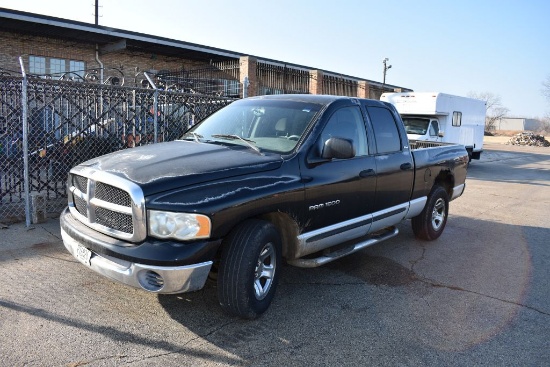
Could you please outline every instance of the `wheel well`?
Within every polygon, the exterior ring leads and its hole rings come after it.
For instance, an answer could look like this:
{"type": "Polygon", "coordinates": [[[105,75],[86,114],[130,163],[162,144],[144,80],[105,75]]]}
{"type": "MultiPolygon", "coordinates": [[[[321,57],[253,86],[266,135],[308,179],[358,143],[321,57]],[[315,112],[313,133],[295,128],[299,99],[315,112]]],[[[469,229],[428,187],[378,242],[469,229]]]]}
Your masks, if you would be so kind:
{"type": "MultiPolygon", "coordinates": [[[[298,245],[297,238],[300,233],[300,229],[296,220],[286,213],[278,212],[271,212],[247,218],[238,222],[224,237],[226,237],[242,222],[252,219],[260,219],[271,223],[275,226],[281,237],[282,251],[282,258],[292,258],[292,255],[296,253],[296,249],[298,245]]],[[[222,246],[220,246],[215,256],[217,262],[221,258],[222,246]]]]}
{"type": "Polygon", "coordinates": [[[289,259],[296,250],[297,242],[297,238],[300,232],[300,230],[296,220],[286,213],[278,212],[270,212],[272,213],[267,213],[260,216],[258,218],[272,223],[277,229],[281,237],[282,247],[282,256],[289,259]]]}
{"type": "Polygon", "coordinates": [[[454,186],[454,176],[452,175],[450,171],[441,171],[436,178],[434,182],[434,186],[438,185],[443,187],[447,193],[449,197],[449,199],[452,195],[453,190],[454,186]]]}

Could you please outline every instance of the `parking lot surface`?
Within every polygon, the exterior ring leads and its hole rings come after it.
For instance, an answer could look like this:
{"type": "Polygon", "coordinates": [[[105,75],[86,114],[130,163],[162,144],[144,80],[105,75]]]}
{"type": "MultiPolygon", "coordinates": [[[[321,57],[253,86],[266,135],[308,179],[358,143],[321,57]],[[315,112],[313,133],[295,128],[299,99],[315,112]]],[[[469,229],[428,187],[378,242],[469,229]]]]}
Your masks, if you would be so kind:
{"type": "Polygon", "coordinates": [[[481,159],[470,164],[465,195],[450,203],[450,215],[444,234],[435,242],[423,242],[414,238],[409,222],[402,223],[397,237],[325,266],[312,269],[303,269],[286,266],[274,301],[267,313],[257,320],[246,321],[224,315],[217,303],[215,283],[209,283],[202,291],[178,295],[157,295],[114,283],[87,269],[68,254],[62,244],[56,218],[27,228],[22,224],[14,224],[0,230],[0,366],[218,366],[222,365],[249,366],[365,365],[399,366],[545,366],[550,365],[550,161],[550,148],[520,147],[487,142],[481,159]]]}

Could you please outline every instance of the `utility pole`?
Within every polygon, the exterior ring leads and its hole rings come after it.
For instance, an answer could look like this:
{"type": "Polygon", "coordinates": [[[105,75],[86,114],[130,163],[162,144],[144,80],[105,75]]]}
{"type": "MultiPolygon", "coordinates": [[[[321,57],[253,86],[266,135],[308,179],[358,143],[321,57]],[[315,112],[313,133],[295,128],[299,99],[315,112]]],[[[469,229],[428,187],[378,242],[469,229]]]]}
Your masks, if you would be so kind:
{"type": "Polygon", "coordinates": [[[98,25],[98,10],[99,6],[98,4],[99,0],[95,0],[95,25],[98,25]]]}
{"type": "Polygon", "coordinates": [[[388,58],[384,58],[383,61],[383,80],[382,93],[384,93],[385,86],[386,82],[386,76],[387,70],[391,68],[393,66],[391,65],[387,65],[387,63],[389,60],[388,58]]]}

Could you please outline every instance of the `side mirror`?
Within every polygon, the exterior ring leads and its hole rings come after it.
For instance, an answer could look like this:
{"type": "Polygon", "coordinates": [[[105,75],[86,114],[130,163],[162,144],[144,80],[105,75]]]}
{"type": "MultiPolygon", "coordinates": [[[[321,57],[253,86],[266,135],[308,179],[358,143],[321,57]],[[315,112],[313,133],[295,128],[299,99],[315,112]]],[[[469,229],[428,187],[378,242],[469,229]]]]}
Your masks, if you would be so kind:
{"type": "Polygon", "coordinates": [[[336,137],[332,137],[325,142],[322,154],[322,159],[334,159],[332,158],[341,159],[346,159],[353,158],[356,153],[351,140],[336,137]]]}
{"type": "Polygon", "coordinates": [[[443,131],[439,131],[438,136],[438,137],[442,137],[440,138],[444,137],[444,132],[443,131]]]}

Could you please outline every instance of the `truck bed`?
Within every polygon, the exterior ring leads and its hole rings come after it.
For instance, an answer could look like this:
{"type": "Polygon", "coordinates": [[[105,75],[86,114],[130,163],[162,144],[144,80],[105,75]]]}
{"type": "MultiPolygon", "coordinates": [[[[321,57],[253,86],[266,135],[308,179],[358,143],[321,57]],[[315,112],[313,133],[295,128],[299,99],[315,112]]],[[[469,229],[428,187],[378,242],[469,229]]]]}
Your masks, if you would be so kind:
{"type": "Polygon", "coordinates": [[[455,145],[457,144],[451,143],[435,142],[431,141],[411,140],[409,140],[409,146],[411,150],[421,149],[426,148],[431,148],[443,146],[450,146],[455,145]]]}

